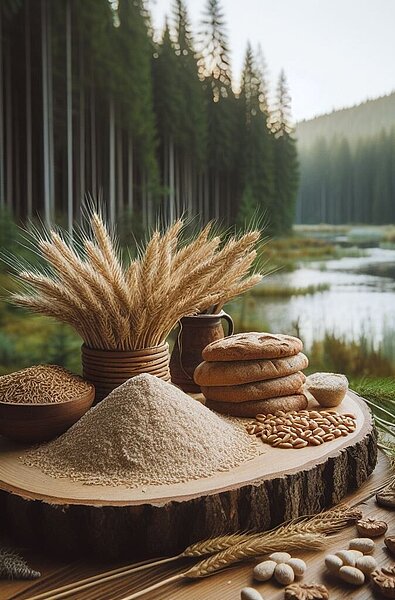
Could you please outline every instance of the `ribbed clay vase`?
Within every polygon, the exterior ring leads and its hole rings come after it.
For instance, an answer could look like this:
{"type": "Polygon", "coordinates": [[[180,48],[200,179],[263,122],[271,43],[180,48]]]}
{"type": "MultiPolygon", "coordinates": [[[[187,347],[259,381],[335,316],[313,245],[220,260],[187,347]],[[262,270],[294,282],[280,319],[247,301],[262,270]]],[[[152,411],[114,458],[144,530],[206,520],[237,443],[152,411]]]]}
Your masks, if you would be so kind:
{"type": "Polygon", "coordinates": [[[195,369],[202,361],[202,351],[209,343],[225,337],[222,321],[224,318],[228,323],[228,335],[232,335],[234,330],[233,319],[226,313],[223,311],[217,314],[204,314],[193,316],[183,317],[180,321],[180,327],[177,338],[171,355],[170,366],[171,380],[185,392],[198,393],[202,390],[193,380],[193,374],[195,369]]]}
{"type": "Polygon", "coordinates": [[[134,351],[108,350],[92,349],[83,344],[81,348],[82,356],[82,367],[84,379],[94,384],[96,391],[95,401],[98,402],[108,395],[111,391],[126,381],[130,378],[143,373],[149,373],[158,377],[166,381],[170,381],[169,362],[169,345],[165,343],[155,347],[147,348],[134,351]]]}

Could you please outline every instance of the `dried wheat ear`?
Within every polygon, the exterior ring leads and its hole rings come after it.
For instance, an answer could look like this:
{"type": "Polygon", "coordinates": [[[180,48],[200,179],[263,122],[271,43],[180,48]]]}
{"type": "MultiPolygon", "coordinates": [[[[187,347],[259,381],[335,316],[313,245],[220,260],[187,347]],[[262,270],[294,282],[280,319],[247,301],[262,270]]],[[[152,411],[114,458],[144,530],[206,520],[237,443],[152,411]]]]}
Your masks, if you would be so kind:
{"type": "MultiPolygon", "coordinates": [[[[21,264],[17,278],[22,285],[22,291],[11,295],[12,302],[33,312],[49,316],[72,326],[89,348],[113,350],[134,350],[160,345],[183,316],[197,314],[215,305],[219,308],[232,298],[247,291],[261,280],[263,273],[251,273],[261,232],[251,231],[222,243],[221,238],[212,234],[213,228],[210,223],[189,243],[182,243],[183,222],[179,219],[163,233],[156,230],[137,258],[125,265],[121,259],[119,246],[116,238],[110,231],[100,214],[93,212],[90,219],[90,234],[74,234],[75,243],[65,234],[50,229],[45,235],[33,232],[33,241],[45,263],[42,270],[21,264]]],[[[18,264],[16,257],[10,257],[9,263],[18,264]]]]}

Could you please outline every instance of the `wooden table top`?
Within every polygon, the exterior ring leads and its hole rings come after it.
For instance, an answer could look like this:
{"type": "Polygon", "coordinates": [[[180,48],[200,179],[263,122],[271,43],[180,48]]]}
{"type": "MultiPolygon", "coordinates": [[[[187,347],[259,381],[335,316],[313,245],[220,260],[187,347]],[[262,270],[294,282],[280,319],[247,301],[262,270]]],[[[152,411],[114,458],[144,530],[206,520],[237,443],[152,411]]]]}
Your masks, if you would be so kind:
{"type": "MultiPolygon", "coordinates": [[[[284,589],[270,582],[255,583],[252,578],[253,561],[229,569],[205,579],[191,582],[178,582],[143,596],[143,600],[240,600],[240,589],[246,586],[252,586],[259,590],[265,600],[279,600],[284,598],[284,589]]],[[[49,591],[61,586],[122,565],[94,564],[82,561],[66,563],[48,556],[38,555],[25,550],[24,554],[31,566],[42,572],[42,577],[35,581],[0,582],[0,600],[26,600],[40,593],[49,591]]],[[[323,562],[326,554],[347,548],[349,539],[357,536],[355,526],[343,530],[335,540],[328,539],[327,549],[320,552],[296,552],[292,555],[305,559],[307,564],[307,572],[304,578],[304,582],[319,582],[326,585],[333,600],[353,599],[362,600],[370,600],[378,598],[367,584],[356,589],[345,583],[339,584],[335,577],[327,574],[323,562]]],[[[182,565],[178,562],[171,568],[164,566],[121,578],[69,596],[73,600],[120,600],[136,591],[182,571],[182,565]]],[[[388,535],[395,535],[395,512],[379,507],[374,500],[374,491],[385,484],[389,476],[387,459],[380,453],[377,466],[373,474],[359,490],[348,496],[345,500],[349,505],[358,505],[366,516],[373,516],[384,520],[389,524],[388,535]]],[[[394,562],[385,549],[382,536],[376,540],[374,555],[380,567],[390,565],[394,562]]]]}

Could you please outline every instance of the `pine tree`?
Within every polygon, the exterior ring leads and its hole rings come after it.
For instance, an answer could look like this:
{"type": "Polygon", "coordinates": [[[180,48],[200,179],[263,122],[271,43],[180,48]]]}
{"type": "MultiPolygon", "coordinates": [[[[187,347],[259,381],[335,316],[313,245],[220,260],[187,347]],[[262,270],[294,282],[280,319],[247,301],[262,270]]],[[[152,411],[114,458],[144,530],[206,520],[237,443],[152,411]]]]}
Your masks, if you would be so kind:
{"type": "Polygon", "coordinates": [[[148,32],[148,23],[143,0],[119,0],[118,12],[120,24],[118,30],[118,56],[123,58],[119,65],[120,90],[124,106],[124,123],[130,128],[138,146],[139,154],[142,158],[145,168],[150,174],[151,179],[156,177],[155,148],[155,124],[153,108],[153,98],[151,64],[151,44],[148,32]]]}
{"type": "Polygon", "coordinates": [[[194,43],[186,7],[184,0],[175,0],[175,22],[176,27],[175,44],[179,67],[178,69],[179,85],[182,96],[182,129],[185,135],[185,145],[195,160],[202,164],[205,157],[206,129],[203,87],[198,75],[198,65],[195,56],[194,43]]]}
{"type": "Polygon", "coordinates": [[[194,43],[186,7],[184,0],[175,0],[174,8],[175,24],[175,52],[178,59],[178,83],[182,99],[180,106],[180,129],[183,133],[178,161],[182,176],[182,188],[185,204],[189,215],[194,216],[198,213],[202,219],[203,203],[197,201],[203,197],[202,182],[202,173],[205,167],[206,151],[206,115],[204,101],[204,92],[202,83],[199,78],[197,61],[195,55],[194,43]]]}
{"type": "Polygon", "coordinates": [[[157,46],[153,63],[155,110],[159,135],[161,143],[161,159],[163,178],[163,183],[165,190],[165,213],[172,222],[176,215],[181,213],[183,209],[180,205],[180,198],[178,181],[179,177],[179,166],[177,162],[177,150],[185,141],[185,135],[182,129],[183,99],[178,77],[179,71],[179,65],[173,42],[170,35],[169,24],[166,22],[161,43],[157,46]]]}
{"type": "Polygon", "coordinates": [[[268,109],[266,87],[262,74],[257,64],[250,43],[247,47],[242,77],[241,88],[239,100],[241,117],[240,124],[240,134],[241,144],[240,163],[242,167],[242,198],[240,210],[245,212],[245,198],[251,196],[255,207],[261,213],[267,212],[271,205],[273,193],[273,163],[271,135],[267,126],[268,116],[268,109]]]}
{"type": "Polygon", "coordinates": [[[249,226],[253,220],[259,213],[259,209],[254,195],[250,184],[246,182],[241,199],[237,217],[237,224],[242,230],[249,226]]]}
{"type": "Polygon", "coordinates": [[[234,140],[236,136],[237,116],[237,105],[232,88],[232,82],[228,41],[224,17],[219,0],[208,0],[202,23],[203,29],[200,41],[199,73],[204,83],[206,95],[208,138],[208,162],[210,178],[210,192],[214,202],[214,206],[211,216],[218,217],[221,212],[229,217],[232,201],[232,190],[234,186],[233,175],[236,157],[234,140]]]}
{"type": "Polygon", "coordinates": [[[272,231],[284,233],[290,231],[294,220],[295,204],[299,180],[297,150],[291,122],[290,105],[290,98],[284,72],[281,70],[277,88],[276,103],[271,122],[272,130],[274,136],[273,143],[274,171],[274,197],[269,216],[272,231]]]}

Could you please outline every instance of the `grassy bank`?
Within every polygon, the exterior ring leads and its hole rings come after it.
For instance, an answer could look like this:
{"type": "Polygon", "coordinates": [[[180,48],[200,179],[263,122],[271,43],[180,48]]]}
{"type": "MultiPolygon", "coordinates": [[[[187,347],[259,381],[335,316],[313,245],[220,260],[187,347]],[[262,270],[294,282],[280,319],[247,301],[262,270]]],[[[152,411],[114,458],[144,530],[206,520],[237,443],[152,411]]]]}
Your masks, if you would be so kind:
{"type": "Polygon", "coordinates": [[[356,246],[344,247],[327,240],[305,235],[296,234],[290,237],[273,239],[261,249],[260,256],[260,261],[266,263],[268,269],[286,271],[290,272],[297,269],[299,264],[312,261],[318,262],[338,259],[344,257],[357,257],[364,256],[364,251],[356,246]]]}
{"type": "Polygon", "coordinates": [[[285,286],[264,282],[254,288],[249,293],[252,297],[277,298],[287,298],[295,296],[302,296],[311,295],[324,292],[330,290],[330,285],[326,283],[323,283],[315,285],[311,285],[300,287],[285,286]]]}

